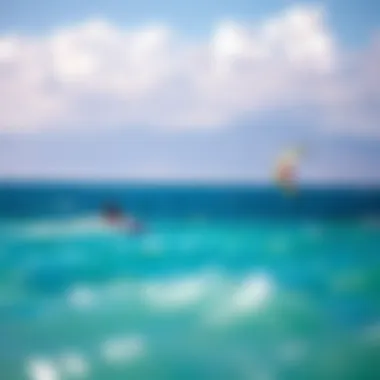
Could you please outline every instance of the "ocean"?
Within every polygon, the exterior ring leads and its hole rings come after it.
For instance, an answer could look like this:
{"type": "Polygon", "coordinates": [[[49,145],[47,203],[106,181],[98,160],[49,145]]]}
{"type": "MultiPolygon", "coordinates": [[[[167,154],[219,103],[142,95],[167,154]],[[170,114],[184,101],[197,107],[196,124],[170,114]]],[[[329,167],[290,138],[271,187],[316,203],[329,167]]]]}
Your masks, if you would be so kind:
{"type": "Polygon", "coordinates": [[[380,379],[380,188],[303,187],[295,197],[288,197],[275,188],[262,186],[158,185],[32,182],[0,184],[0,380],[67,380],[71,379],[116,380],[352,380],[380,379]],[[99,215],[107,201],[117,204],[144,224],[144,232],[128,234],[106,224],[99,215]]]}

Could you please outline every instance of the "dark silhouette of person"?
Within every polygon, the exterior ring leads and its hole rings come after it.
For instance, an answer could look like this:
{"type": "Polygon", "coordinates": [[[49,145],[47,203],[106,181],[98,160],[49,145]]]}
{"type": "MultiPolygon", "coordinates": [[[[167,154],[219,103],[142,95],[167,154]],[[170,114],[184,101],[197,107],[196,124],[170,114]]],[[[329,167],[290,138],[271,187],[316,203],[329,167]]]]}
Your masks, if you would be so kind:
{"type": "Polygon", "coordinates": [[[118,206],[110,203],[104,206],[102,214],[106,222],[117,227],[122,227],[120,228],[125,229],[129,232],[135,233],[142,232],[143,228],[142,224],[132,216],[124,213],[122,209],[118,206]]]}

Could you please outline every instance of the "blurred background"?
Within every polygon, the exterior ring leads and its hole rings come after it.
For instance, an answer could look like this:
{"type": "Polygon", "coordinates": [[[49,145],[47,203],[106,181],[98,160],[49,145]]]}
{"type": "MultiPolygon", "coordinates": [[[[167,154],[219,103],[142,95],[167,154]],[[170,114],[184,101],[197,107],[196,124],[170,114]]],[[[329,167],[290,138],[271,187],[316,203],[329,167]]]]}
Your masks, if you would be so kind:
{"type": "Polygon", "coordinates": [[[184,3],[171,0],[52,2],[19,0],[0,4],[0,380],[175,380],[179,379],[256,380],[374,380],[380,378],[380,51],[380,6],[375,2],[309,1],[217,1],[184,3]]]}

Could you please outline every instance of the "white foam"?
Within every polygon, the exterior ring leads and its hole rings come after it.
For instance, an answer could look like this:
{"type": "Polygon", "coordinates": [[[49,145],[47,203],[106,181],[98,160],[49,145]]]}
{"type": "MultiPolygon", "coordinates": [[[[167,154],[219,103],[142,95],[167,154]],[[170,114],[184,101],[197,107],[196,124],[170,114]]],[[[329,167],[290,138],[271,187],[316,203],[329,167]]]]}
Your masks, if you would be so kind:
{"type": "Polygon", "coordinates": [[[82,355],[73,352],[69,352],[62,355],[60,359],[60,362],[63,368],[63,372],[67,373],[72,377],[82,377],[86,376],[89,372],[89,364],[82,355]]]}
{"type": "Polygon", "coordinates": [[[273,284],[270,278],[266,274],[252,275],[241,283],[239,288],[232,298],[232,305],[234,306],[235,312],[243,312],[257,309],[262,306],[267,302],[273,291],[273,284]]]}
{"type": "Polygon", "coordinates": [[[262,273],[250,275],[250,276],[243,280],[235,290],[231,289],[227,292],[217,305],[213,305],[212,311],[206,315],[206,323],[211,323],[216,325],[233,322],[238,318],[255,313],[265,308],[272,297],[274,292],[274,282],[269,275],[262,273]]]}
{"type": "Polygon", "coordinates": [[[79,284],[69,288],[66,292],[65,298],[66,304],[69,308],[81,313],[93,312],[97,310],[102,312],[121,307],[127,303],[132,303],[135,305],[141,305],[141,302],[145,302],[145,296],[142,290],[146,289],[146,281],[124,280],[119,279],[112,282],[90,286],[83,284],[79,284]]]}
{"type": "Polygon", "coordinates": [[[125,363],[131,362],[143,356],[146,350],[146,345],[144,339],[140,336],[127,336],[125,337],[119,337],[111,339],[106,340],[101,346],[101,353],[106,362],[110,364],[125,363]]]}
{"type": "Polygon", "coordinates": [[[73,306],[77,308],[87,308],[91,307],[95,304],[96,298],[95,293],[90,289],[86,287],[75,287],[77,288],[70,289],[68,292],[67,299],[69,303],[73,306]]]}
{"type": "Polygon", "coordinates": [[[202,299],[205,294],[206,294],[209,283],[206,276],[196,276],[183,279],[170,280],[160,283],[153,283],[146,285],[143,291],[146,300],[151,306],[168,309],[179,308],[192,305],[202,299]]]}
{"type": "Polygon", "coordinates": [[[27,370],[29,378],[33,380],[57,380],[61,379],[58,371],[56,367],[52,362],[42,358],[36,358],[30,360],[27,366],[27,370]]]}
{"type": "Polygon", "coordinates": [[[41,238],[77,235],[92,233],[102,233],[111,231],[110,227],[105,224],[99,217],[89,217],[87,218],[79,218],[68,220],[48,220],[28,223],[28,224],[21,228],[17,228],[13,231],[17,234],[21,234],[28,238],[41,238]]]}
{"type": "Polygon", "coordinates": [[[185,310],[196,305],[200,305],[199,313],[207,312],[217,314],[223,318],[228,318],[255,312],[265,307],[274,293],[274,280],[265,273],[252,274],[235,284],[229,276],[223,276],[218,270],[214,271],[207,270],[182,277],[176,277],[154,280],[120,281],[92,288],[83,285],[74,287],[67,293],[67,303],[72,307],[81,311],[91,310],[95,307],[112,307],[123,304],[126,302],[135,304],[139,307],[148,306],[154,312],[169,312],[185,310]]]}

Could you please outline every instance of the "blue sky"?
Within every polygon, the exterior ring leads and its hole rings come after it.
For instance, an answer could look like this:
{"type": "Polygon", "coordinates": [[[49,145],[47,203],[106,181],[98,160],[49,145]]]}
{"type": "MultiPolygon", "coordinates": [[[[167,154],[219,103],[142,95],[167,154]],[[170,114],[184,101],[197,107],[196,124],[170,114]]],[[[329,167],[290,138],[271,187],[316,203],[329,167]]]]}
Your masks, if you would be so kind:
{"type": "MultiPolygon", "coordinates": [[[[58,26],[63,26],[74,23],[79,23],[90,16],[101,16],[119,25],[136,25],[152,21],[161,21],[166,22],[190,36],[200,36],[209,32],[213,23],[225,18],[232,18],[240,20],[250,20],[262,19],[270,15],[294,4],[306,4],[311,3],[306,1],[274,0],[259,1],[241,0],[216,0],[188,2],[176,0],[142,0],[136,1],[114,0],[84,0],[80,2],[76,0],[58,1],[36,0],[31,3],[27,0],[15,0],[13,1],[1,1],[0,6],[0,30],[7,32],[22,31],[33,34],[43,34],[58,26]]],[[[312,3],[322,5],[329,11],[329,19],[334,30],[338,35],[341,41],[349,46],[357,46],[367,42],[373,31],[379,28],[380,3],[375,0],[352,1],[338,0],[330,0],[312,3]]]]}
{"type": "Polygon", "coordinates": [[[301,180],[321,182],[379,183],[380,139],[380,5],[377,1],[347,2],[340,0],[310,3],[273,0],[264,2],[236,1],[181,2],[177,1],[79,1],[53,2],[39,0],[34,2],[18,1],[0,3],[0,100],[2,104],[0,120],[0,178],[103,178],[248,182],[271,180],[273,165],[279,153],[287,147],[300,142],[307,145],[309,152],[300,169],[301,180]]]}
{"type": "MultiPolygon", "coordinates": [[[[260,1],[238,0],[219,0],[187,2],[176,0],[147,0],[135,1],[113,0],[84,0],[79,2],[75,0],[59,1],[35,0],[32,5],[28,0],[1,1],[0,25],[1,31],[24,31],[28,33],[45,33],[58,26],[63,26],[81,21],[89,16],[98,15],[106,18],[120,25],[128,24],[135,25],[151,21],[164,21],[192,36],[199,36],[210,31],[212,24],[220,19],[228,17],[241,20],[253,20],[267,17],[277,11],[294,4],[306,4],[311,3],[306,1],[274,0],[260,1]]],[[[329,17],[334,29],[345,44],[356,46],[366,41],[374,29],[379,28],[380,3],[375,0],[353,1],[335,0],[317,2],[328,9],[329,17]]]]}

